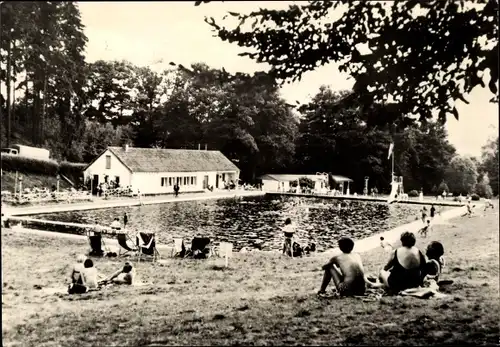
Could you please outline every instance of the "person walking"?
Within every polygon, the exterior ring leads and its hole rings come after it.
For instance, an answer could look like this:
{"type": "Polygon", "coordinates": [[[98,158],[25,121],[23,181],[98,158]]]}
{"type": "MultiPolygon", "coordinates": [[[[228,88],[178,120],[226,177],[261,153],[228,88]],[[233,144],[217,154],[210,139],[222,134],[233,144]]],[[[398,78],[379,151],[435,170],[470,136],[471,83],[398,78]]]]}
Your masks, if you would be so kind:
{"type": "Polygon", "coordinates": [[[128,217],[127,212],[125,212],[123,217],[123,221],[124,229],[126,228],[128,221],[128,217]]]}

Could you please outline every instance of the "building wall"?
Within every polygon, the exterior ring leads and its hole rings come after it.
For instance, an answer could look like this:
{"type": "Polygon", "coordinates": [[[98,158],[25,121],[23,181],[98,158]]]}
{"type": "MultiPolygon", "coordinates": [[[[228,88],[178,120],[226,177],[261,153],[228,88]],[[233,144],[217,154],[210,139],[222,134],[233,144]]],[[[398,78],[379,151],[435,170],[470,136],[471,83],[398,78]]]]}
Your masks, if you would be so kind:
{"type": "MultiPolygon", "coordinates": [[[[277,192],[279,187],[281,186],[281,183],[284,183],[284,191],[287,192],[290,188],[290,183],[288,182],[280,182],[273,180],[262,180],[262,191],[267,192],[277,192]]],[[[282,191],[281,187],[279,191],[282,191]]]]}
{"type": "MultiPolygon", "coordinates": [[[[208,186],[214,186],[215,190],[217,172],[133,172],[131,183],[134,191],[140,190],[141,194],[160,194],[173,193],[173,187],[178,178],[180,179],[179,185],[180,189],[180,193],[187,192],[201,191],[204,189],[203,184],[205,176],[208,176],[208,186]],[[194,177],[193,184],[191,184],[191,177],[194,177]],[[185,185],[184,177],[187,181],[185,185]]],[[[237,181],[240,172],[225,172],[223,177],[227,180],[236,178],[237,181]]],[[[222,172],[219,175],[219,188],[222,189],[224,187],[222,181],[222,172]]]]}
{"type": "Polygon", "coordinates": [[[90,176],[99,175],[99,183],[100,183],[105,181],[105,176],[108,175],[108,181],[114,180],[117,175],[119,178],[120,186],[125,187],[131,185],[131,173],[128,169],[113,153],[108,150],[106,150],[103,154],[96,159],[84,172],[84,176],[85,180],[90,176]],[[106,157],[107,155],[111,156],[111,165],[109,169],[106,168],[106,157]]]}

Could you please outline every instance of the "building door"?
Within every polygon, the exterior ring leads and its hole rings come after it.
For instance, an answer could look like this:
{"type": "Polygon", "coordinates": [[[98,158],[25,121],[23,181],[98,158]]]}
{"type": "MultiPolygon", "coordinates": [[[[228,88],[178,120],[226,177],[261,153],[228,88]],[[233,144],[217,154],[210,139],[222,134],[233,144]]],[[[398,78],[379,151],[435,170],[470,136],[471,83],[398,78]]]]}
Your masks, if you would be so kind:
{"type": "Polygon", "coordinates": [[[92,194],[94,194],[94,190],[95,192],[99,184],[99,175],[93,175],[92,186],[92,194]]]}
{"type": "Polygon", "coordinates": [[[219,174],[217,174],[216,177],[216,186],[215,184],[216,188],[219,188],[219,174]]]}
{"type": "Polygon", "coordinates": [[[203,181],[203,189],[208,189],[209,183],[209,176],[207,175],[205,175],[203,181]]]}

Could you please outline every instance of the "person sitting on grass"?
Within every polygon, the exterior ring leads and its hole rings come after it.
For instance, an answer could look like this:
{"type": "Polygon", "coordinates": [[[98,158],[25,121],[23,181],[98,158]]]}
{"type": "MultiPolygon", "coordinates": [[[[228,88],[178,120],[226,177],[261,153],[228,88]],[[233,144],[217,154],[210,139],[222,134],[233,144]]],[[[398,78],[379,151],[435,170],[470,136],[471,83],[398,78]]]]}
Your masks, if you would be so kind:
{"type": "Polygon", "coordinates": [[[419,249],[415,247],[416,241],[415,235],[411,232],[406,231],[402,233],[400,239],[402,246],[398,248],[392,253],[388,262],[381,271],[379,275],[379,280],[384,284],[386,291],[392,294],[396,294],[406,289],[418,287],[422,285],[425,272],[426,261],[425,257],[419,249]]]}
{"type": "Polygon", "coordinates": [[[76,262],[73,266],[72,271],[70,276],[71,282],[73,284],[79,281],[82,271],[83,273],[84,266],[84,262],[87,258],[83,255],[79,255],[76,260],[76,262]]]}
{"type": "Polygon", "coordinates": [[[354,243],[352,239],[345,237],[338,240],[338,245],[342,253],[334,257],[326,264],[322,268],[324,271],[323,279],[318,296],[322,297],[326,296],[326,289],[332,279],[340,296],[361,296],[365,294],[366,286],[374,288],[382,288],[382,283],[373,283],[366,277],[360,255],[352,251],[354,247],[354,243]]]}
{"type": "Polygon", "coordinates": [[[292,246],[293,238],[295,231],[295,226],[292,222],[290,218],[285,219],[285,226],[283,227],[284,239],[285,237],[283,248],[283,254],[285,254],[289,256],[292,256],[293,247],[292,246]]]}
{"type": "Polygon", "coordinates": [[[117,284],[134,285],[136,281],[136,277],[135,270],[131,262],[125,262],[124,266],[120,268],[106,279],[101,282],[104,284],[110,283],[117,284]]]}
{"type": "Polygon", "coordinates": [[[426,276],[430,279],[434,279],[437,283],[440,273],[441,275],[443,269],[445,265],[444,252],[444,248],[441,242],[436,241],[432,241],[427,247],[426,251],[426,255],[428,259],[426,267],[426,276]]]}
{"type": "Polygon", "coordinates": [[[83,268],[80,273],[75,282],[69,285],[68,290],[68,294],[78,294],[85,293],[89,291],[97,290],[100,288],[99,284],[99,280],[102,276],[97,271],[91,259],[86,259],[83,265],[83,268]]]}
{"type": "Polygon", "coordinates": [[[119,218],[115,218],[113,222],[112,222],[110,226],[113,232],[116,232],[121,230],[121,224],[119,220],[119,218]]]}

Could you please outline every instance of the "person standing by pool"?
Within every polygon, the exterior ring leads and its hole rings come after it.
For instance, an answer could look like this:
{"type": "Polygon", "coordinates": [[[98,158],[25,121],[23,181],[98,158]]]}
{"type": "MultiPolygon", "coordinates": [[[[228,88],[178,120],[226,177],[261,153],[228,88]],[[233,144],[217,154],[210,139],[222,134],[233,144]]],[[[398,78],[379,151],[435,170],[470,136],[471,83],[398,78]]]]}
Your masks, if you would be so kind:
{"type": "Polygon", "coordinates": [[[425,226],[427,214],[427,210],[425,206],[424,205],[421,211],[421,217],[422,221],[424,224],[425,226]]]}
{"type": "Polygon", "coordinates": [[[127,212],[125,212],[123,217],[123,221],[124,229],[126,228],[128,221],[128,217],[127,212]]]}
{"type": "Polygon", "coordinates": [[[434,206],[434,204],[432,204],[430,210],[430,218],[433,219],[435,215],[436,210],[434,206]]]}
{"type": "Polygon", "coordinates": [[[290,218],[287,218],[285,222],[285,226],[283,228],[284,237],[285,237],[283,249],[283,254],[286,254],[293,257],[293,251],[292,246],[293,238],[295,231],[295,226],[292,222],[290,218]]]}

